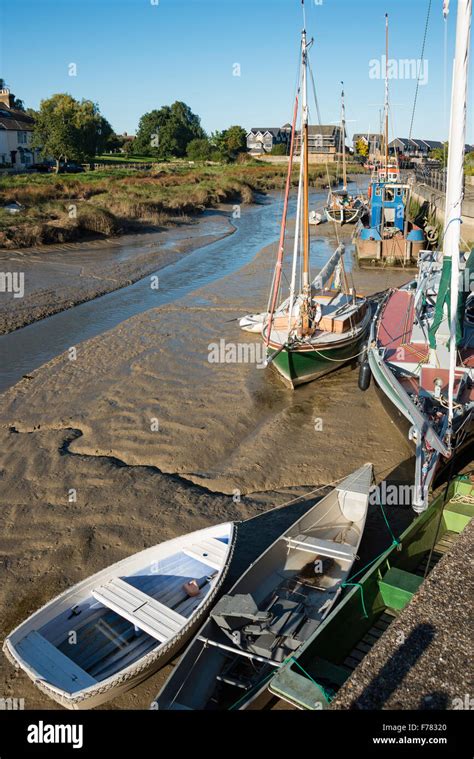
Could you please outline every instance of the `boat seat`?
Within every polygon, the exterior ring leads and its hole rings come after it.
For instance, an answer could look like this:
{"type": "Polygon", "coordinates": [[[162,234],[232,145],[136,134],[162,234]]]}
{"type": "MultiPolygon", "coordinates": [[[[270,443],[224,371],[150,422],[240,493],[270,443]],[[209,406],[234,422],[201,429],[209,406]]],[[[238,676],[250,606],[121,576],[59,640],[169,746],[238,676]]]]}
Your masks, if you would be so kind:
{"type": "Polygon", "coordinates": [[[84,670],[36,631],[32,631],[17,643],[15,649],[24,661],[37,672],[39,678],[69,693],[74,693],[83,689],[97,684],[97,680],[92,677],[84,670]]]}
{"type": "Polygon", "coordinates": [[[186,623],[188,619],[119,578],[115,577],[99,587],[92,590],[93,597],[101,603],[129,621],[134,625],[159,641],[164,642],[176,635],[186,623]]]}
{"type": "Polygon", "coordinates": [[[197,543],[190,546],[182,548],[182,552],[186,555],[212,567],[217,570],[222,569],[228,548],[228,545],[214,538],[209,538],[201,540],[197,543]]]}
{"type": "Polygon", "coordinates": [[[289,547],[315,554],[322,557],[327,557],[352,562],[356,556],[356,552],[354,547],[348,544],[342,543],[336,543],[330,540],[325,540],[309,535],[302,534],[296,537],[286,539],[289,547]]]}

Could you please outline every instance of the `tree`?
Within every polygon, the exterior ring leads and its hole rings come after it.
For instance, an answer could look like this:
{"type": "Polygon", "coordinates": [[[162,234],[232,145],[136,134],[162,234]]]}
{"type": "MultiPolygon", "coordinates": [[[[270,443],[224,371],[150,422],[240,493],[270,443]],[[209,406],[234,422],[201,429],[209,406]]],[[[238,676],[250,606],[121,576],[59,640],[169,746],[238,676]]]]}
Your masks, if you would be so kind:
{"type": "Polygon", "coordinates": [[[184,102],[176,101],[172,106],[164,106],[158,110],[154,110],[143,115],[140,120],[135,145],[135,151],[144,155],[149,155],[161,159],[172,157],[185,157],[188,144],[195,139],[205,139],[206,135],[200,124],[200,119],[184,102]]]}
{"type": "Polygon", "coordinates": [[[247,132],[240,126],[234,125],[225,130],[223,135],[226,148],[227,151],[234,161],[238,154],[247,150],[247,132]]]}
{"type": "Polygon", "coordinates": [[[288,146],[284,143],[280,143],[273,146],[271,151],[271,155],[280,156],[286,156],[288,151],[288,146]]]}
{"type": "Polygon", "coordinates": [[[364,157],[368,156],[369,152],[369,147],[367,143],[364,139],[360,138],[356,141],[355,147],[356,151],[357,154],[362,156],[364,157]]]}
{"type": "Polygon", "coordinates": [[[208,139],[194,139],[189,142],[187,146],[187,155],[190,160],[199,161],[204,161],[212,159],[212,147],[208,139]]]}
{"type": "Polygon", "coordinates": [[[210,142],[216,149],[216,155],[219,160],[226,162],[235,161],[239,155],[247,150],[247,142],[245,130],[239,126],[230,126],[227,130],[217,131],[211,134],[210,142]]]}
{"type": "Polygon", "coordinates": [[[446,167],[447,163],[448,153],[448,142],[445,142],[443,148],[437,148],[433,149],[430,153],[430,159],[434,160],[439,161],[442,167],[446,167]]]}
{"type": "Polygon", "coordinates": [[[56,170],[58,174],[61,161],[76,160],[81,161],[91,158],[103,148],[108,137],[112,132],[112,128],[108,122],[100,113],[97,105],[87,100],[78,101],[68,94],[60,93],[42,101],[35,122],[33,136],[33,146],[41,148],[42,156],[55,158],[56,164],[56,170]]]}

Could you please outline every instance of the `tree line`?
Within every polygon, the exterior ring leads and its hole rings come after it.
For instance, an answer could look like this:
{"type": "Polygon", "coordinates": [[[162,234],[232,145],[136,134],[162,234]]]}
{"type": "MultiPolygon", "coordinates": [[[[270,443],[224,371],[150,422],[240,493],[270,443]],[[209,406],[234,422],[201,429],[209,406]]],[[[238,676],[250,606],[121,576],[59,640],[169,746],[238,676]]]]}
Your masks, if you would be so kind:
{"type": "MultiPolygon", "coordinates": [[[[14,107],[25,112],[34,118],[32,146],[39,149],[45,158],[54,158],[57,172],[62,162],[73,161],[86,162],[103,153],[121,150],[129,157],[134,155],[148,157],[153,160],[165,161],[175,158],[186,158],[197,161],[233,162],[246,150],[246,131],[236,124],[223,131],[217,131],[207,135],[202,127],[200,118],[183,102],[178,101],[146,113],[140,118],[136,139],[128,140],[115,133],[109,122],[101,113],[98,105],[84,98],[80,101],[65,93],[59,93],[41,101],[39,110],[25,109],[23,102],[16,99],[14,107]]],[[[5,82],[0,78],[0,87],[5,82]]]]}

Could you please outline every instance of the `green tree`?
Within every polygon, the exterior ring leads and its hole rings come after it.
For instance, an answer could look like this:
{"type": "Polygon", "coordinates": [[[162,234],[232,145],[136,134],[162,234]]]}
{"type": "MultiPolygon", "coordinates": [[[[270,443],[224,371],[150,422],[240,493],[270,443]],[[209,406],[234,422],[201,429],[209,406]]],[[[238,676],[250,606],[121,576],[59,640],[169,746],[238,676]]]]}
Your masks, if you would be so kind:
{"type": "Polygon", "coordinates": [[[283,156],[287,155],[288,150],[288,146],[284,143],[281,143],[274,145],[271,151],[271,155],[279,156],[283,156]]]}
{"type": "Polygon", "coordinates": [[[241,126],[232,126],[227,129],[222,131],[217,131],[211,134],[210,141],[212,146],[216,147],[216,157],[223,162],[228,162],[235,161],[240,154],[246,151],[247,147],[246,132],[241,126]]]}
{"type": "Polygon", "coordinates": [[[436,148],[430,152],[429,157],[433,160],[439,161],[442,167],[446,167],[447,163],[448,153],[448,142],[443,143],[443,148],[436,148]]]}
{"type": "Polygon", "coordinates": [[[56,162],[56,172],[59,172],[60,161],[76,160],[81,161],[91,158],[102,149],[112,129],[107,120],[100,114],[97,105],[88,100],[78,101],[68,94],[60,93],[42,101],[36,117],[33,135],[33,145],[41,149],[43,156],[53,158],[56,162]]]}
{"type": "Polygon", "coordinates": [[[206,135],[200,124],[200,119],[184,102],[176,101],[172,106],[164,106],[158,110],[154,110],[143,115],[140,120],[135,145],[136,152],[161,159],[172,157],[185,157],[188,144],[195,139],[205,139],[206,135]]]}
{"type": "Polygon", "coordinates": [[[187,146],[187,155],[190,160],[199,161],[203,161],[210,160],[212,157],[213,149],[208,139],[192,139],[187,146]]]}

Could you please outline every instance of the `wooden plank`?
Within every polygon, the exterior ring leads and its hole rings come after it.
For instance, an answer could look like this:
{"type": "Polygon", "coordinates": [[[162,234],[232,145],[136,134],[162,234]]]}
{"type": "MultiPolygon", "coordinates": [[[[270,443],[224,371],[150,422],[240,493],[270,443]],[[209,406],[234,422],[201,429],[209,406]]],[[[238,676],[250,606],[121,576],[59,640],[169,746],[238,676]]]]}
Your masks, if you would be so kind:
{"type": "Polygon", "coordinates": [[[20,655],[38,674],[41,679],[69,693],[74,693],[96,684],[96,680],[36,631],[32,631],[16,645],[16,649],[20,655]]]}
{"type": "Polygon", "coordinates": [[[119,578],[112,578],[109,582],[92,591],[94,598],[158,640],[164,642],[175,635],[183,627],[187,619],[150,596],[138,590],[119,578]]]}

